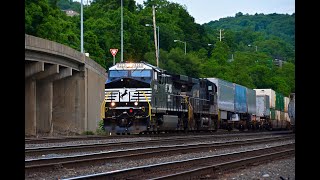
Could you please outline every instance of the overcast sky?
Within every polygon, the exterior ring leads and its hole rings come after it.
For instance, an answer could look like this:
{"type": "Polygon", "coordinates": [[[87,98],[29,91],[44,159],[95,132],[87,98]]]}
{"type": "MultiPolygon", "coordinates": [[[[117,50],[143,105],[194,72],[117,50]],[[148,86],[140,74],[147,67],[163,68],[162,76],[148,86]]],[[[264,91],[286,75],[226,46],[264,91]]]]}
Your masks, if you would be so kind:
{"type": "MultiPolygon", "coordinates": [[[[175,2],[182,5],[185,5],[190,15],[195,18],[195,22],[200,24],[207,23],[213,20],[218,20],[224,17],[234,17],[237,12],[241,12],[244,14],[248,13],[248,14],[252,15],[256,13],[261,13],[268,14],[272,13],[285,14],[291,14],[295,12],[295,0],[166,0],[170,2],[175,2]]],[[[135,0],[138,4],[143,4],[144,0],[135,0]]],[[[87,0],[83,0],[84,4],[88,1],[87,0]]],[[[82,0],[74,0],[80,2],[82,0]]]]}

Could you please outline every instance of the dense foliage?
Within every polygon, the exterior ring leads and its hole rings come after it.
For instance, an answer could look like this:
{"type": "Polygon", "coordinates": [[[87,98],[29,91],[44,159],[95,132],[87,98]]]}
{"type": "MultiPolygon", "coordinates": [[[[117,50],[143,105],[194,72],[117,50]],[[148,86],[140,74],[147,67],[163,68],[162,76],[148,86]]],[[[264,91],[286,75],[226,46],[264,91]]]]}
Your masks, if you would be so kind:
{"type": "MultiPolygon", "coordinates": [[[[155,55],[153,27],[145,25],[152,24],[152,5],[156,6],[156,23],[160,33],[160,52],[159,67],[174,73],[182,74],[194,77],[216,77],[252,88],[271,88],[286,95],[295,91],[295,55],[294,51],[295,37],[295,14],[290,15],[278,14],[260,14],[250,15],[239,12],[233,17],[228,17],[201,25],[194,22],[194,18],[190,15],[184,6],[164,0],[145,0],[144,4],[138,4],[133,0],[123,0],[124,40],[123,56],[125,61],[137,62],[144,61],[156,65],[155,55]],[[280,59],[287,62],[281,67],[275,66],[274,59],[280,59]],[[222,42],[217,38],[220,29],[223,29],[222,42]],[[173,41],[175,40],[186,42],[186,55],[184,51],[184,43],[173,41]]],[[[61,9],[73,9],[80,13],[80,4],[71,0],[25,0],[25,33],[44,38],[64,44],[80,51],[80,16],[68,17],[61,9]]],[[[110,67],[114,61],[109,48],[119,48],[116,58],[116,62],[120,61],[121,56],[120,52],[121,38],[121,12],[119,0],[94,0],[91,4],[84,6],[84,51],[90,53],[90,57],[104,67],[110,67]]]]}

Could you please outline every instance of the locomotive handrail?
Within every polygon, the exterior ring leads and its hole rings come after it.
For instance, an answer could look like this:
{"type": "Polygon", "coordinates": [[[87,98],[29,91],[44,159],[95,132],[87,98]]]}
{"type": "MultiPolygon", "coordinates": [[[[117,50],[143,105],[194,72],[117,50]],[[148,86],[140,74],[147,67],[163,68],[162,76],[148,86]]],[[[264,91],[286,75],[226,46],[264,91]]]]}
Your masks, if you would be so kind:
{"type": "Polygon", "coordinates": [[[194,99],[206,101],[210,101],[211,100],[201,98],[193,97],[189,97],[189,99],[194,99]]]}
{"type": "Polygon", "coordinates": [[[112,93],[110,92],[109,92],[106,94],[101,106],[101,119],[104,119],[105,117],[105,107],[106,99],[108,99],[108,96],[112,93]]]}
{"type": "Polygon", "coordinates": [[[150,120],[151,123],[151,108],[152,108],[147,96],[146,95],[144,92],[145,91],[139,91],[137,92],[142,92],[146,99],[148,103],[149,107],[149,111],[148,112],[150,120]]]}
{"type": "Polygon", "coordinates": [[[106,103],[105,99],[104,99],[101,106],[101,119],[103,120],[105,117],[105,103],[106,103]]]}
{"type": "Polygon", "coordinates": [[[189,96],[186,96],[185,99],[186,103],[188,106],[188,123],[191,123],[189,122],[193,119],[192,115],[193,117],[193,108],[190,102],[189,100],[188,102],[188,98],[191,99],[189,96]]]}

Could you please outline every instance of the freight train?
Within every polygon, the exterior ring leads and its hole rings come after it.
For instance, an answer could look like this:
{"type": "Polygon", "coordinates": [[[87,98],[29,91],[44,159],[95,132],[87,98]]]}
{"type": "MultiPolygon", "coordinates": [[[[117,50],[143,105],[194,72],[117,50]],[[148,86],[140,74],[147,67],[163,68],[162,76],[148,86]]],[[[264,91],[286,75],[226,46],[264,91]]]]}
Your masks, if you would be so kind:
{"type": "Polygon", "coordinates": [[[163,132],[167,133],[180,131],[187,132],[197,132],[206,131],[213,132],[219,129],[224,129],[231,130],[235,128],[240,130],[290,128],[290,121],[283,119],[280,111],[284,113],[283,102],[281,94],[274,96],[264,92],[275,92],[270,89],[252,89],[217,78],[194,78],[183,75],[172,74],[163,69],[154,66],[145,62],[133,63],[126,62],[118,63],[108,69],[108,76],[105,85],[105,98],[102,108],[103,127],[107,133],[114,134],[158,133],[163,132]],[[279,107],[272,106],[277,98],[279,107]],[[279,112],[279,117],[276,117],[272,112],[279,112]]]}

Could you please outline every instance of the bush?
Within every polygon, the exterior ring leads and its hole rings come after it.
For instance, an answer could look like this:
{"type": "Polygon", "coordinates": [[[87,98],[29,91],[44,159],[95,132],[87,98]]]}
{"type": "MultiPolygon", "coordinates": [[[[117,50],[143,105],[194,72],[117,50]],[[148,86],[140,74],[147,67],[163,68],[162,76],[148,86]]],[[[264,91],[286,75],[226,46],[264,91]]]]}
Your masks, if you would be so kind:
{"type": "Polygon", "coordinates": [[[100,120],[98,124],[98,129],[97,127],[96,134],[99,135],[107,135],[107,133],[104,129],[103,124],[103,120],[100,120]]]}
{"type": "Polygon", "coordinates": [[[98,124],[98,129],[103,130],[104,130],[104,126],[103,128],[104,124],[103,120],[100,120],[98,124]]]}
{"type": "Polygon", "coordinates": [[[96,133],[98,135],[108,135],[106,131],[104,130],[100,130],[102,129],[97,128],[96,133]]]}

